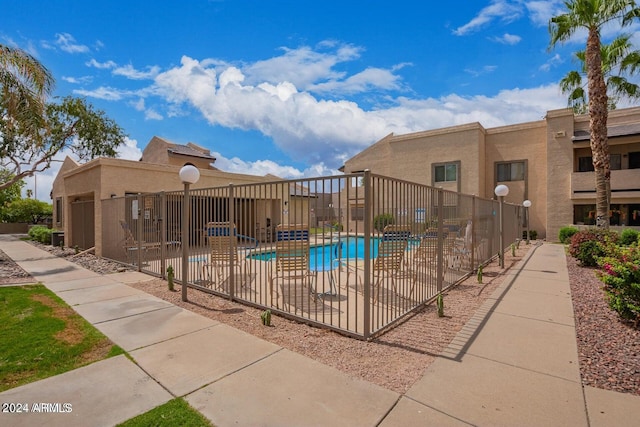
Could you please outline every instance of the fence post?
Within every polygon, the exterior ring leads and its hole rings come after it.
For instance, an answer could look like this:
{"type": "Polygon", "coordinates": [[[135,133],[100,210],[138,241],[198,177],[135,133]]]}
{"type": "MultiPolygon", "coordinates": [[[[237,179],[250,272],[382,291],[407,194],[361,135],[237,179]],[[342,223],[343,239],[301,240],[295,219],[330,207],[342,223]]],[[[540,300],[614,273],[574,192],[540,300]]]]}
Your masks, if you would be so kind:
{"type": "Polygon", "coordinates": [[[237,227],[235,219],[235,206],[234,187],[233,183],[229,183],[229,197],[228,204],[230,229],[228,230],[232,243],[229,248],[230,253],[230,257],[229,298],[233,301],[235,293],[235,262],[236,254],[233,252],[237,252],[236,241],[237,237],[235,236],[237,227]],[[236,229],[232,228],[236,225],[236,229]]]}
{"type": "Polygon", "coordinates": [[[363,181],[364,193],[364,275],[363,292],[364,306],[363,310],[364,324],[363,334],[365,339],[368,339],[371,333],[371,309],[372,303],[370,297],[371,275],[371,264],[370,266],[371,253],[370,249],[372,225],[372,202],[371,197],[372,193],[371,188],[371,173],[368,169],[364,171],[363,181]]]}
{"type": "Polygon", "coordinates": [[[476,212],[476,197],[474,194],[472,197],[471,220],[472,220],[471,227],[471,249],[470,253],[471,261],[471,269],[472,273],[475,269],[476,261],[476,217],[477,219],[476,212]]]}
{"type": "Polygon", "coordinates": [[[438,236],[437,249],[437,263],[436,276],[437,291],[438,293],[442,292],[444,277],[444,217],[443,213],[444,209],[444,192],[441,188],[437,190],[438,198],[438,228],[437,232],[438,236]]]}
{"type": "Polygon", "coordinates": [[[166,280],[166,268],[167,246],[167,240],[165,224],[166,213],[165,194],[164,192],[160,192],[158,196],[159,196],[160,200],[160,213],[157,219],[158,225],[160,229],[161,258],[161,278],[166,280]]]}
{"type": "Polygon", "coordinates": [[[142,209],[141,211],[142,202],[142,198],[139,193],[136,198],[137,203],[136,222],[136,233],[138,246],[137,251],[137,269],[140,273],[142,264],[142,253],[143,231],[144,225],[143,220],[141,217],[142,209]]]}

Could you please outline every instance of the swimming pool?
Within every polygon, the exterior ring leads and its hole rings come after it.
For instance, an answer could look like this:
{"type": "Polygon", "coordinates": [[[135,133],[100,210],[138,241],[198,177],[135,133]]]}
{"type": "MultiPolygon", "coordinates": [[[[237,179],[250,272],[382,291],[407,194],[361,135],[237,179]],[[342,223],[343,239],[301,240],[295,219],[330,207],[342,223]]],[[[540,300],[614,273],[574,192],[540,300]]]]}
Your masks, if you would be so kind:
{"type": "MultiPolygon", "coordinates": [[[[364,259],[365,245],[365,241],[364,237],[358,236],[349,236],[333,242],[322,245],[310,246],[310,268],[314,270],[321,266],[325,267],[333,265],[335,259],[364,259]]],[[[263,261],[270,261],[275,259],[275,250],[268,252],[264,252],[251,254],[246,258],[263,261]]],[[[372,259],[377,257],[379,243],[381,239],[373,236],[370,240],[370,255],[372,259]]],[[[410,238],[409,247],[415,244],[410,238]]]]}

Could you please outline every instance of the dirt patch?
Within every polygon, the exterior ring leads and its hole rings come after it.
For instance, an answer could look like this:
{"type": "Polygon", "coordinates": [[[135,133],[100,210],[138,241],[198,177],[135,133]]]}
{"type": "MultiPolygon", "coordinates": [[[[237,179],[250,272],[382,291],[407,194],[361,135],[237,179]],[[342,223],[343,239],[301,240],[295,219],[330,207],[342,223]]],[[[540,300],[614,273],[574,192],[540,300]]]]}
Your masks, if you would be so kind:
{"type": "Polygon", "coordinates": [[[72,345],[76,345],[84,341],[85,335],[80,325],[80,319],[72,308],[65,306],[61,306],[54,300],[50,297],[45,295],[33,294],[31,299],[51,308],[53,311],[52,315],[55,317],[64,321],[65,325],[64,329],[55,334],[54,338],[67,344],[72,345]]]}

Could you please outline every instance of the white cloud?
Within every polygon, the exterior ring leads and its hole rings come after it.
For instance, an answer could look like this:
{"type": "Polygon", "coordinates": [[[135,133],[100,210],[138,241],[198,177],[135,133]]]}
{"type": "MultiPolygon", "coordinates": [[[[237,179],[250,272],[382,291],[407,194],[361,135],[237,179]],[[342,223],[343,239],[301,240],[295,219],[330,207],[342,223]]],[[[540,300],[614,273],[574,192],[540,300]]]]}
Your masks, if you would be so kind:
{"type": "Polygon", "coordinates": [[[270,174],[285,179],[293,179],[334,175],[341,174],[337,169],[328,168],[323,162],[311,166],[303,170],[290,166],[284,166],[276,163],[270,160],[260,160],[253,162],[244,161],[236,157],[228,159],[218,152],[211,153],[216,159],[214,166],[221,170],[228,172],[263,176],[270,174]]]}
{"type": "Polygon", "coordinates": [[[118,75],[123,76],[127,78],[135,80],[152,79],[159,73],[160,69],[158,66],[150,66],[146,67],[148,71],[143,71],[137,70],[130,64],[120,67],[115,67],[112,72],[114,75],[118,75]]]}
{"type": "Polygon", "coordinates": [[[124,144],[119,147],[117,151],[118,153],[117,157],[121,159],[132,160],[138,161],[142,156],[142,150],[138,146],[136,140],[125,137],[124,144]]]}
{"type": "Polygon", "coordinates": [[[375,68],[367,68],[366,70],[348,77],[342,80],[334,80],[313,85],[309,85],[307,89],[312,92],[319,93],[328,93],[353,94],[377,89],[390,90],[398,90],[402,88],[399,82],[401,78],[390,70],[375,68]]]}
{"type": "Polygon", "coordinates": [[[74,90],[74,93],[83,96],[96,98],[105,100],[116,101],[127,97],[132,93],[129,91],[124,91],[119,89],[107,87],[100,87],[93,90],[86,90],[82,89],[74,90]]]}
{"type": "Polygon", "coordinates": [[[555,54],[552,58],[549,59],[546,63],[539,67],[540,70],[543,71],[547,72],[558,65],[563,63],[564,61],[560,55],[559,54],[555,54]]]}
{"type": "Polygon", "coordinates": [[[510,45],[515,45],[519,43],[522,39],[520,36],[514,35],[507,33],[506,33],[502,36],[498,37],[494,37],[493,40],[500,43],[510,45]]]}
{"type": "Polygon", "coordinates": [[[93,77],[91,76],[75,77],[67,76],[63,76],[62,79],[63,80],[69,83],[74,84],[87,84],[93,81],[93,77]]]}
{"type": "Polygon", "coordinates": [[[57,33],[55,43],[62,51],[69,53],[85,53],[89,52],[89,47],[85,45],[77,44],[75,38],[71,34],[67,33],[57,33]]]}
{"type": "MultiPolygon", "coordinates": [[[[391,99],[392,107],[367,111],[352,101],[320,99],[307,92],[298,90],[290,81],[274,84],[265,81],[257,85],[246,84],[247,78],[239,68],[231,67],[223,70],[206,67],[205,62],[184,56],[181,65],[158,75],[156,79],[156,92],[172,103],[179,104],[185,103],[199,110],[211,125],[248,130],[256,130],[271,138],[277,146],[292,158],[310,164],[326,163],[328,169],[340,167],[344,160],[391,132],[405,133],[477,121],[488,127],[540,119],[548,109],[563,108],[566,104],[555,84],[527,90],[516,89],[504,91],[494,97],[463,97],[452,95],[437,99],[411,100],[404,98],[391,99]]],[[[487,66],[475,73],[491,73],[496,66],[487,66]]]]}
{"type": "Polygon", "coordinates": [[[150,108],[150,109],[145,110],[145,119],[148,120],[163,120],[163,116],[159,113],[153,109],[150,108]]]}
{"type": "Polygon", "coordinates": [[[501,20],[507,22],[511,22],[517,20],[522,16],[523,12],[522,6],[517,2],[502,0],[493,0],[490,5],[484,8],[472,19],[467,23],[459,27],[452,32],[456,35],[463,36],[477,31],[495,20],[501,20]]]}
{"type": "Polygon", "coordinates": [[[100,69],[109,69],[117,67],[117,64],[113,61],[99,62],[96,60],[92,58],[92,59],[84,64],[88,66],[88,67],[92,67],[100,69]]]}
{"type": "Polygon", "coordinates": [[[494,72],[497,68],[497,66],[493,65],[487,65],[478,70],[476,69],[470,69],[470,68],[463,70],[467,73],[475,77],[476,77],[494,72]]]}
{"type": "Polygon", "coordinates": [[[343,77],[345,73],[334,71],[334,65],[359,58],[362,48],[349,45],[341,45],[336,49],[326,51],[325,48],[331,48],[336,47],[331,43],[325,43],[318,46],[319,49],[315,50],[306,46],[295,49],[283,48],[284,54],[267,60],[258,61],[241,68],[249,84],[256,84],[264,82],[275,84],[285,81],[290,82],[302,90],[306,90],[307,86],[314,84],[319,80],[335,80],[343,77]]]}
{"type": "Polygon", "coordinates": [[[551,18],[561,14],[566,13],[566,9],[563,5],[563,0],[545,0],[543,1],[524,1],[524,4],[529,14],[530,20],[537,26],[547,26],[551,18]]]}

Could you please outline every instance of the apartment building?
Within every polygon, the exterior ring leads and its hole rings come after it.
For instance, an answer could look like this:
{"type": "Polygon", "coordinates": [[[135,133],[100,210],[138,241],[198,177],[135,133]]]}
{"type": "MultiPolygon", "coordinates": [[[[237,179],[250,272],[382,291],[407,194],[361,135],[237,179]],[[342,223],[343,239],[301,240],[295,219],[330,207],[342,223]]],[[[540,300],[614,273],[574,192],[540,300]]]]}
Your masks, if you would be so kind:
{"type": "MultiPolygon", "coordinates": [[[[517,204],[529,199],[533,205],[529,208],[530,228],[537,231],[539,237],[556,241],[560,227],[573,224],[595,224],[595,181],[589,145],[589,115],[575,115],[570,109],[550,110],[542,120],[487,129],[479,123],[474,123],[401,135],[390,134],[345,162],[342,171],[348,174],[368,169],[374,173],[487,198],[495,197],[493,192],[498,183],[507,185],[510,191],[505,201],[517,204]]],[[[640,226],[640,107],[610,111],[608,123],[608,132],[612,166],[610,220],[613,227],[640,226]]]]}

